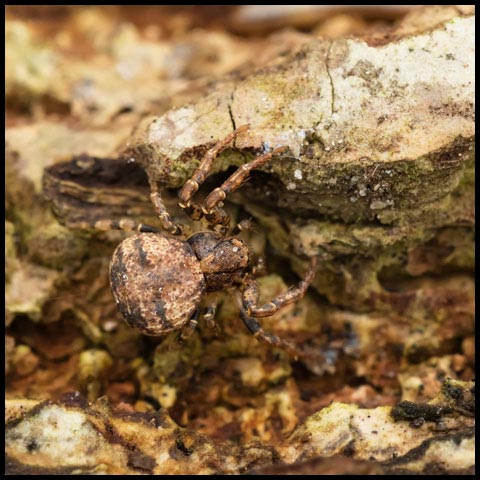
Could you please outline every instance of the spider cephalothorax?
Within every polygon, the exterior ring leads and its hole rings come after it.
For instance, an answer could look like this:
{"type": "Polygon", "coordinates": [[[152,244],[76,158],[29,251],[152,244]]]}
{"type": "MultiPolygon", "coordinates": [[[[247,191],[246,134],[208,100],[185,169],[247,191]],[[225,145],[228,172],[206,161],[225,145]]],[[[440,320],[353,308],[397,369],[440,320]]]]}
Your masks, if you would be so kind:
{"type": "MultiPolygon", "coordinates": [[[[272,157],[285,151],[283,146],[258,157],[239,168],[219,187],[215,188],[206,198],[202,206],[193,203],[193,197],[207,177],[215,158],[237,136],[249,127],[243,126],[234,131],[208,151],[191,177],[180,191],[179,206],[196,221],[204,217],[215,231],[201,231],[181,240],[185,228],[173,222],[162,200],[156,184],[151,184],[151,198],[165,233],[151,226],[136,223],[128,219],[117,221],[102,220],[95,222],[94,226],[102,230],[111,229],[135,230],[139,233],[124,240],[115,250],[110,265],[110,282],[117,305],[123,316],[130,325],[145,334],[159,336],[181,329],[183,338],[194,330],[207,293],[243,285],[242,300],[240,304],[241,318],[249,330],[259,339],[271,344],[292,350],[289,343],[263,331],[255,318],[271,315],[284,306],[302,297],[313,279],[316,267],[316,257],[312,258],[304,279],[298,284],[264,305],[258,305],[259,294],[255,276],[255,271],[248,245],[236,235],[227,235],[230,219],[228,213],[222,208],[224,199],[244,182],[252,170],[268,162],[272,157]]],[[[204,307],[203,315],[208,325],[213,325],[216,303],[212,302],[204,307]]]]}

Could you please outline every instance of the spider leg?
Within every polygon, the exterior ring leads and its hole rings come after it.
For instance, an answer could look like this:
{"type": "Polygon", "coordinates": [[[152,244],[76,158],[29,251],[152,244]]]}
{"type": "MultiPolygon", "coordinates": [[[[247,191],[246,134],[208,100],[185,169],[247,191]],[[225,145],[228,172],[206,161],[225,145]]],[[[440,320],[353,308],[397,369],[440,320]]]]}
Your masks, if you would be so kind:
{"type": "Polygon", "coordinates": [[[196,328],[198,323],[199,312],[198,308],[194,313],[190,319],[183,328],[180,335],[180,340],[184,340],[188,338],[192,335],[196,328]]]}
{"type": "MultiPolygon", "coordinates": [[[[207,305],[204,309],[202,317],[205,320],[208,327],[214,330],[218,327],[214,320],[214,318],[218,302],[218,299],[211,299],[207,305]]],[[[197,309],[187,323],[183,328],[180,335],[180,340],[182,341],[190,337],[195,330],[198,324],[198,320],[200,315],[200,309],[197,309]]]]}
{"type": "Polygon", "coordinates": [[[77,221],[70,221],[66,222],[66,226],[73,229],[79,229],[86,230],[93,229],[101,231],[119,230],[130,231],[136,231],[144,233],[160,233],[160,231],[155,227],[146,224],[134,222],[136,221],[124,218],[119,220],[108,219],[77,221]]]}
{"type": "Polygon", "coordinates": [[[275,155],[285,151],[288,147],[279,147],[266,154],[260,156],[238,168],[221,186],[216,188],[208,195],[203,204],[202,210],[210,224],[219,224],[227,227],[230,221],[229,215],[224,210],[220,208],[227,195],[238,189],[247,178],[251,171],[267,163],[275,155]],[[218,221],[221,217],[221,223],[218,221]]]}
{"type": "Polygon", "coordinates": [[[285,292],[279,295],[271,301],[260,306],[258,304],[259,294],[257,282],[254,277],[249,275],[245,280],[245,286],[243,292],[243,305],[248,315],[255,317],[265,317],[273,314],[283,307],[303,297],[307,290],[315,275],[317,266],[317,257],[311,257],[310,266],[306,272],[303,280],[299,282],[297,286],[291,287],[285,292]]]}
{"type": "Polygon", "coordinates": [[[210,226],[218,227],[218,232],[223,235],[224,235],[228,232],[230,223],[230,216],[225,210],[218,206],[215,206],[210,213],[206,214],[202,211],[204,215],[210,226]]]}
{"type": "Polygon", "coordinates": [[[215,331],[218,330],[218,326],[214,319],[218,303],[218,298],[214,298],[209,301],[204,310],[203,314],[203,318],[205,321],[208,328],[215,331]]]}
{"type": "Polygon", "coordinates": [[[199,205],[192,202],[193,197],[203,183],[206,179],[218,154],[227,148],[232,141],[241,133],[245,131],[249,128],[249,125],[243,125],[232,132],[223,139],[219,141],[205,154],[196,170],[194,172],[190,179],[186,182],[179,194],[179,206],[194,220],[198,220],[202,217],[203,213],[199,205]]]}
{"type": "Polygon", "coordinates": [[[270,333],[264,332],[260,324],[255,318],[248,316],[239,300],[240,313],[240,317],[247,328],[257,340],[271,346],[280,348],[286,351],[296,359],[302,354],[294,345],[287,341],[282,339],[275,335],[270,333]]]}
{"type": "Polygon", "coordinates": [[[156,211],[159,217],[161,223],[164,230],[174,235],[179,235],[183,234],[183,227],[180,225],[173,222],[170,215],[167,210],[164,204],[157,186],[156,182],[151,182],[151,192],[150,197],[156,211]]]}

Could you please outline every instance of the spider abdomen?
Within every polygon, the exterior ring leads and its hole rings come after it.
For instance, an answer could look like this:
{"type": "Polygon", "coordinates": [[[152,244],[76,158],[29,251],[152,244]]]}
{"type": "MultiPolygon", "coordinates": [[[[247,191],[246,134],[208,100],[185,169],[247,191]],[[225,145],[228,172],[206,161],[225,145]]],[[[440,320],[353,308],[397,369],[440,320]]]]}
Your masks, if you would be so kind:
{"type": "Polygon", "coordinates": [[[206,290],[205,279],[198,260],[189,244],[178,239],[157,234],[142,233],[125,239],[115,250],[110,265],[110,280],[113,294],[119,309],[124,317],[131,326],[148,335],[163,335],[183,327],[198,308],[206,290]]]}

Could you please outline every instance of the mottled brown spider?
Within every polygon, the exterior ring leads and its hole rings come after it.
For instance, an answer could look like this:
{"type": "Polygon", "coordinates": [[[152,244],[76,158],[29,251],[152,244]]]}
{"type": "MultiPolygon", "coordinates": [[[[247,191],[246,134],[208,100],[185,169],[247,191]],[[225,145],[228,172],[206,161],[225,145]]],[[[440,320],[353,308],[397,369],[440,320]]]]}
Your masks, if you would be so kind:
{"type": "MultiPolygon", "coordinates": [[[[129,220],[112,221],[102,220],[95,223],[95,228],[103,230],[115,229],[135,230],[139,233],[124,240],[115,250],[110,265],[110,282],[117,305],[127,322],[142,333],[154,336],[160,336],[180,329],[183,339],[193,332],[197,324],[202,303],[207,292],[221,291],[230,287],[243,285],[242,298],[239,302],[242,321],[253,335],[266,343],[286,349],[295,354],[295,350],[289,343],[263,331],[255,317],[270,316],[278,310],[302,297],[313,279],[316,269],[316,257],[312,258],[308,269],[302,281],[266,304],[259,306],[259,292],[255,277],[256,266],[252,264],[252,256],[246,243],[235,234],[227,234],[231,218],[222,207],[226,196],[241,186],[252,170],[268,162],[272,157],[286,151],[285,147],[277,148],[254,159],[236,170],[224,183],[209,194],[201,206],[193,202],[193,197],[208,176],[216,156],[230,144],[238,135],[247,130],[248,126],[242,126],[231,133],[207,152],[192,176],[185,184],[179,194],[179,206],[195,220],[205,218],[212,228],[220,227],[220,231],[203,231],[195,233],[185,240],[181,240],[174,235],[183,235],[183,226],[174,223],[164,205],[156,185],[151,185],[151,199],[166,235],[154,227],[129,220]]],[[[208,325],[213,327],[216,304],[213,300],[204,307],[203,316],[208,325]]],[[[242,222],[237,227],[240,232],[246,223],[242,222]]]]}

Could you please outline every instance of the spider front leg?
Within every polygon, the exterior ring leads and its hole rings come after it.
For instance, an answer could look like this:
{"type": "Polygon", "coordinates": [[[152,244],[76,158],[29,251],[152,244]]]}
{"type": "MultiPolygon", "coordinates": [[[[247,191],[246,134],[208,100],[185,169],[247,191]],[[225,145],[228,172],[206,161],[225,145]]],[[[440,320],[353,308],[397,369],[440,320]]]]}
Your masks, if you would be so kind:
{"type": "Polygon", "coordinates": [[[198,220],[202,217],[203,213],[199,205],[192,202],[193,197],[200,187],[203,184],[211,170],[214,161],[218,155],[220,153],[227,148],[232,141],[241,133],[249,129],[249,125],[243,125],[232,132],[223,139],[219,141],[205,154],[196,170],[194,172],[192,176],[185,184],[179,194],[179,206],[194,220],[198,220]]]}
{"type": "Polygon", "coordinates": [[[151,192],[150,197],[161,223],[164,230],[174,235],[179,235],[183,234],[183,227],[180,225],[173,222],[170,215],[167,210],[164,204],[159,191],[156,182],[151,182],[151,192]]]}
{"type": "Polygon", "coordinates": [[[206,217],[212,225],[217,225],[228,226],[230,222],[230,216],[220,207],[228,194],[237,190],[248,177],[251,171],[267,163],[272,157],[285,151],[288,147],[279,147],[266,154],[260,156],[248,163],[241,166],[219,187],[215,188],[206,198],[202,207],[202,210],[206,217]]]}
{"type": "Polygon", "coordinates": [[[307,290],[315,275],[317,267],[317,257],[311,257],[310,265],[303,279],[296,287],[291,287],[285,292],[279,295],[271,301],[260,306],[258,305],[259,293],[257,282],[253,276],[247,276],[245,280],[245,286],[243,292],[243,305],[247,314],[256,317],[265,317],[273,314],[283,307],[303,297],[307,290]]]}

